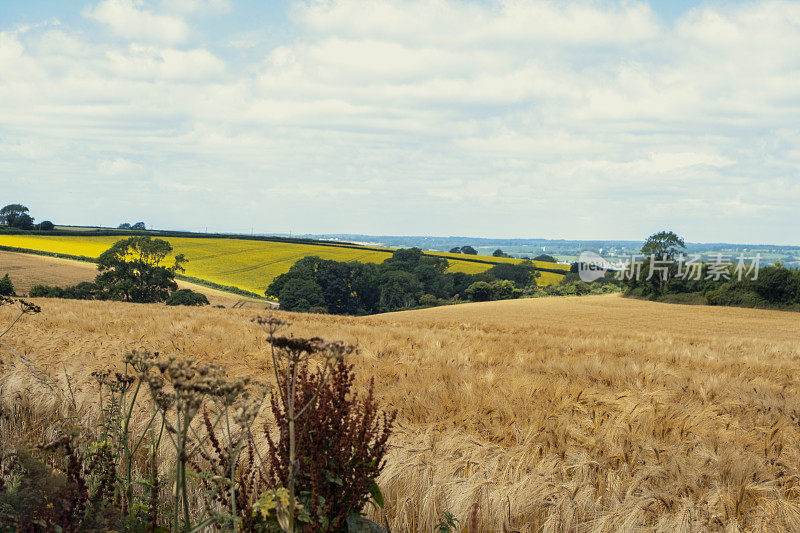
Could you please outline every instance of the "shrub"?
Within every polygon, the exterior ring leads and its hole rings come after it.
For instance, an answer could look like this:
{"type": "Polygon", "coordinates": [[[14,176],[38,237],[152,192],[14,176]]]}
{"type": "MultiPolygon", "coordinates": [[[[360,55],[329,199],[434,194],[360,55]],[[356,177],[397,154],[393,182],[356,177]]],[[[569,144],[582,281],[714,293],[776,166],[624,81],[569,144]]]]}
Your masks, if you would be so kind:
{"type": "Polygon", "coordinates": [[[61,298],[64,290],[59,287],[55,286],[42,285],[40,284],[32,287],[29,292],[29,297],[61,298]]]}
{"type": "Polygon", "coordinates": [[[492,290],[491,298],[497,300],[513,298],[515,288],[514,283],[508,280],[498,280],[491,283],[491,292],[492,290]]]}
{"type": "Polygon", "coordinates": [[[209,301],[205,295],[201,293],[195,292],[189,289],[181,289],[173,292],[166,300],[166,304],[172,306],[182,305],[189,306],[196,306],[209,305],[209,301]]]}
{"type": "Polygon", "coordinates": [[[763,269],[760,273],[758,279],[755,283],[755,289],[759,296],[772,303],[790,303],[796,300],[800,291],[800,280],[797,275],[791,271],[781,266],[774,266],[763,269]]]}
{"type": "Polygon", "coordinates": [[[34,285],[29,292],[29,297],[63,298],[68,299],[87,300],[101,298],[102,292],[96,284],[91,282],[82,282],[76,285],[63,288],[55,286],[41,285],[34,285]]]}
{"type": "Polygon", "coordinates": [[[484,281],[479,281],[470,285],[465,291],[465,295],[470,299],[474,301],[487,301],[492,299],[493,290],[491,285],[484,281]]]}
{"type": "Polygon", "coordinates": [[[15,294],[13,284],[7,272],[0,280],[0,295],[5,296],[14,296],[15,294]]]}
{"type": "Polygon", "coordinates": [[[38,226],[39,231],[40,230],[47,231],[51,231],[55,228],[54,223],[48,220],[46,220],[41,222],[38,226]]]}
{"type": "Polygon", "coordinates": [[[418,301],[421,306],[428,306],[426,307],[436,306],[438,303],[438,299],[436,296],[429,294],[423,294],[418,301]]]}

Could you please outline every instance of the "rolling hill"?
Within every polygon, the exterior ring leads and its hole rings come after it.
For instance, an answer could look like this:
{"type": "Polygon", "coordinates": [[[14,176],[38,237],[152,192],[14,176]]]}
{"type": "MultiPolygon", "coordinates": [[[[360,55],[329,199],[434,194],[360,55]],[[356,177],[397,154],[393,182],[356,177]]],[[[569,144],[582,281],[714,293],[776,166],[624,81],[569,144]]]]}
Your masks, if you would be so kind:
{"type": "MultiPolygon", "coordinates": [[[[185,266],[187,276],[226,286],[231,286],[262,295],[271,281],[277,276],[287,271],[300,258],[313,255],[336,261],[355,261],[379,263],[391,256],[392,249],[371,248],[331,243],[308,243],[275,241],[238,238],[192,237],[157,236],[169,241],[173,247],[173,254],[184,254],[189,261],[185,266]]],[[[96,258],[124,235],[97,236],[70,235],[0,235],[0,245],[9,249],[29,250],[75,257],[96,258]]],[[[480,273],[498,263],[520,261],[515,259],[480,256],[462,256],[446,253],[426,252],[449,259],[451,272],[480,273]]],[[[563,275],[553,272],[542,271],[538,281],[541,286],[557,283],[563,275]]],[[[537,262],[536,267],[565,271],[566,266],[551,263],[537,262]]]]}

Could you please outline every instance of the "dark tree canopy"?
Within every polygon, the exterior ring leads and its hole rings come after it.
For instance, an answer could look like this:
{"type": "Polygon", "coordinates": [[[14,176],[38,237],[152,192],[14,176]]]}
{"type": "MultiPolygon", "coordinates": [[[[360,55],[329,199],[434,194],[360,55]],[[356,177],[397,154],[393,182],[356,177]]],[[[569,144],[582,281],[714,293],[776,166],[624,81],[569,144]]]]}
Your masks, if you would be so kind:
{"type": "Polygon", "coordinates": [[[504,263],[498,264],[490,268],[486,273],[496,279],[511,281],[519,287],[523,287],[533,284],[535,285],[536,271],[535,266],[529,261],[524,261],[520,263],[504,263]]]}
{"type": "Polygon", "coordinates": [[[681,252],[685,249],[685,241],[672,231],[662,231],[649,236],[640,250],[644,256],[655,255],[659,260],[666,256],[667,259],[673,259],[681,252]]]}
{"type": "Polygon", "coordinates": [[[38,228],[38,229],[46,231],[52,231],[55,227],[55,226],[52,221],[46,220],[39,223],[38,228]]]}
{"type": "Polygon", "coordinates": [[[323,307],[325,302],[322,289],[317,283],[312,280],[300,278],[295,278],[287,281],[280,292],[279,299],[282,309],[289,311],[307,312],[316,307],[323,307]]]}
{"type": "Polygon", "coordinates": [[[556,263],[558,262],[556,258],[550,255],[546,254],[541,254],[537,256],[532,259],[536,261],[549,262],[556,263]]]}
{"type": "Polygon", "coordinates": [[[130,223],[126,223],[126,222],[120,224],[117,229],[131,229],[132,227],[130,223]]]}
{"type": "Polygon", "coordinates": [[[29,208],[20,204],[9,204],[0,209],[0,224],[1,224],[20,229],[33,229],[34,225],[34,218],[29,215],[29,208]]]}
{"type": "Polygon", "coordinates": [[[472,247],[468,245],[467,246],[461,247],[461,254],[477,255],[477,251],[472,247]]]}
{"type": "Polygon", "coordinates": [[[137,222],[131,226],[131,229],[139,231],[143,231],[146,230],[146,226],[144,222],[137,222]]]}
{"type": "Polygon", "coordinates": [[[95,282],[99,289],[107,294],[108,298],[134,302],[154,302],[165,301],[172,291],[178,289],[173,277],[177,271],[183,271],[182,265],[186,260],[182,253],[176,256],[173,266],[167,267],[161,264],[172,250],[170,243],[161,239],[152,239],[148,236],[135,236],[118,241],[110,248],[101,254],[98,260],[98,268],[100,272],[95,282]]]}
{"type": "Polygon", "coordinates": [[[0,295],[5,296],[14,296],[15,294],[13,284],[7,272],[0,280],[0,295]]]}
{"type": "Polygon", "coordinates": [[[180,289],[173,292],[166,300],[166,305],[175,306],[179,305],[190,306],[200,306],[210,304],[207,298],[204,294],[193,291],[189,289],[180,289]]]}
{"type": "Polygon", "coordinates": [[[782,264],[765,268],[760,272],[758,280],[754,283],[756,292],[763,298],[771,303],[784,304],[796,301],[800,295],[800,277],[796,271],[793,272],[788,269],[784,268],[782,264]]]}
{"type": "Polygon", "coordinates": [[[454,247],[449,250],[450,253],[461,253],[461,247],[454,247]]]}
{"type": "Polygon", "coordinates": [[[297,311],[306,311],[322,308],[333,314],[350,314],[359,315],[393,311],[425,305],[438,305],[465,299],[485,298],[482,292],[467,291],[472,285],[481,282],[489,286],[485,299],[499,299],[522,295],[524,289],[535,291],[538,272],[531,261],[498,264],[481,273],[448,272],[449,263],[446,258],[427,254],[416,248],[397,250],[381,264],[325,260],[315,256],[301,258],[285,273],[275,278],[266,290],[266,295],[278,298],[282,309],[297,311]]]}

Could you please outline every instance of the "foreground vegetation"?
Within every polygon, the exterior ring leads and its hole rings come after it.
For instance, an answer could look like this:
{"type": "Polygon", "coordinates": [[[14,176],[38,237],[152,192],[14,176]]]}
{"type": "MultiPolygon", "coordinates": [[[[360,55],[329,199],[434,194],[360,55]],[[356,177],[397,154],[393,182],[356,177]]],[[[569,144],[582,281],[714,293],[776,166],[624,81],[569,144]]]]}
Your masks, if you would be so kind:
{"type": "MultiPolygon", "coordinates": [[[[355,364],[354,392],[366,396],[372,377],[376,403],[399,412],[384,468],[376,480],[384,497],[384,509],[365,507],[371,518],[395,531],[431,531],[449,512],[466,528],[474,515],[479,531],[583,531],[686,530],[735,531],[800,529],[800,386],[795,378],[800,368],[800,338],[794,314],[750,309],[669,305],[612,296],[494,301],[367,317],[277,313],[292,321],[296,336],[335,338],[359,347],[347,360],[355,364]]],[[[3,349],[0,382],[4,429],[10,422],[37,442],[52,442],[57,424],[70,420],[68,374],[81,420],[97,415],[97,392],[92,372],[119,365],[120,355],[132,348],[193,356],[196,362],[222,364],[232,380],[243,376],[265,381],[272,372],[264,336],[249,310],[192,309],[102,301],[41,300],[43,312],[25,318],[1,341],[24,357],[20,358],[3,349]]],[[[13,316],[10,309],[0,309],[3,323],[13,316]]]]}
{"type": "MultiPolygon", "coordinates": [[[[32,372],[35,379],[66,400],[67,418],[49,420],[50,441],[38,442],[21,420],[22,409],[7,417],[10,397],[0,396],[0,410],[6,423],[0,426],[0,531],[199,531],[214,525],[226,531],[343,531],[378,526],[360,517],[366,503],[382,506],[383,498],[374,480],[381,470],[395,414],[379,414],[371,388],[363,399],[352,393],[353,366],[343,361],[354,349],[344,343],[277,335],[289,325],[281,319],[256,317],[252,320],[265,329],[276,388],[268,394],[272,424],[255,426],[268,390],[261,384],[252,385],[249,377],[229,379],[221,367],[181,357],[159,357],[159,352],[133,351],[124,355],[124,370],[105,369],[93,371],[97,397],[96,405],[79,404],[71,378],[65,367],[66,389],[13,348],[5,348],[32,372]],[[266,453],[259,452],[257,434],[269,445],[266,453]]],[[[12,307],[16,316],[0,334],[4,337],[22,317],[42,312],[31,302],[0,296],[0,306],[12,307]]]]}

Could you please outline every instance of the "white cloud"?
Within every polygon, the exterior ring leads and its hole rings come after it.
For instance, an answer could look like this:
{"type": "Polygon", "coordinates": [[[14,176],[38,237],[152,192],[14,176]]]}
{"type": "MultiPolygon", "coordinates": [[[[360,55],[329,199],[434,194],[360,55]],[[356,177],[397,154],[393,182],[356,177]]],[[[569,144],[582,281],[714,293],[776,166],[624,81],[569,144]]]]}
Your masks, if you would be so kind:
{"type": "Polygon", "coordinates": [[[230,11],[231,7],[230,1],[226,0],[161,0],[160,4],[165,10],[183,13],[225,13],[230,11]]]}
{"type": "Polygon", "coordinates": [[[189,33],[189,27],[181,17],[165,14],[158,14],[142,8],[142,3],[134,0],[104,0],[95,6],[84,9],[84,16],[105,24],[116,34],[126,39],[137,41],[165,43],[181,43],[187,40],[189,33]]]}
{"type": "Polygon", "coordinates": [[[118,157],[111,160],[104,160],[99,162],[97,167],[99,172],[105,175],[116,176],[130,174],[138,171],[141,167],[127,158],[118,157]]]}
{"type": "Polygon", "coordinates": [[[27,168],[43,183],[94,172],[111,188],[116,168],[138,165],[123,172],[158,169],[157,179],[143,182],[137,193],[151,205],[169,209],[164,190],[179,191],[192,201],[227,205],[231,223],[262,223],[265,230],[281,230],[284,219],[297,231],[532,235],[636,238],[671,214],[696,232],[689,240],[769,240],[772,231],[785,233],[798,224],[800,149],[800,4],[768,1],[694,8],[674,22],[665,22],[646,2],[511,0],[484,3],[455,0],[319,0],[293,3],[290,28],[281,34],[273,28],[236,35],[204,35],[188,23],[198,14],[236,10],[225,2],[107,0],[85,10],[88,17],[106,24],[122,41],[68,27],[0,30],[0,172],[27,168]],[[259,194],[271,205],[268,215],[235,207],[259,194]],[[591,210],[599,228],[580,226],[572,211],[591,210]],[[335,197],[340,207],[351,198],[354,209],[332,209],[325,201],[335,197]],[[47,156],[31,168],[38,144],[47,147],[47,156]],[[482,217],[472,217],[463,208],[464,201],[481,209],[482,217]],[[712,214],[725,222],[721,227],[708,223],[712,214]],[[300,202],[314,217],[297,214],[300,202]],[[374,220],[379,226],[363,226],[363,220],[374,220]],[[107,154],[137,154],[130,159],[107,154]]]}
{"type": "Polygon", "coordinates": [[[117,75],[122,78],[193,80],[201,80],[216,77],[223,73],[226,65],[219,59],[205,49],[184,50],[158,48],[150,46],[132,45],[127,50],[114,50],[107,53],[110,69],[117,75]]]}

